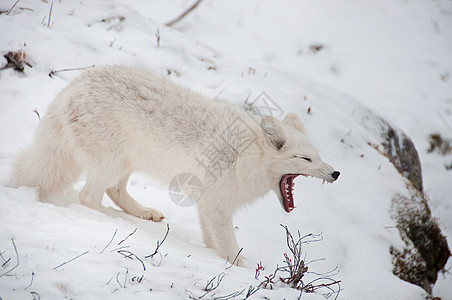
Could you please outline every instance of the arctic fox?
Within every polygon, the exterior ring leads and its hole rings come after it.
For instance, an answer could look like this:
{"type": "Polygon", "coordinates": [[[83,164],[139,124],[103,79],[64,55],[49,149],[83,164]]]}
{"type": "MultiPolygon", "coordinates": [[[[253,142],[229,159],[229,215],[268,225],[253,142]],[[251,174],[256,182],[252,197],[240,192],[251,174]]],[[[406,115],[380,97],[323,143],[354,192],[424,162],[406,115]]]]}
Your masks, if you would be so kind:
{"type": "Polygon", "coordinates": [[[77,181],[82,173],[86,174],[86,183],[78,196],[82,204],[97,210],[102,210],[101,200],[105,192],[123,211],[137,217],[159,222],[165,218],[158,210],[140,205],[127,192],[127,181],[132,172],[143,172],[167,184],[180,173],[189,173],[198,178],[202,184],[202,194],[197,202],[204,242],[221,256],[238,265],[242,264],[232,222],[233,213],[239,207],[267,194],[271,190],[275,191],[284,210],[289,213],[295,207],[292,193],[294,178],[299,175],[312,176],[331,182],[336,180],[340,173],[322,161],[315,147],[308,141],[303,124],[295,114],[290,113],[281,121],[269,116],[252,118],[246,111],[227,103],[207,98],[162,77],[137,68],[122,66],[101,66],[86,71],[64,88],[50,105],[46,114],[41,119],[31,147],[19,153],[13,168],[12,180],[15,185],[37,186],[41,196],[66,190],[77,181]]]}

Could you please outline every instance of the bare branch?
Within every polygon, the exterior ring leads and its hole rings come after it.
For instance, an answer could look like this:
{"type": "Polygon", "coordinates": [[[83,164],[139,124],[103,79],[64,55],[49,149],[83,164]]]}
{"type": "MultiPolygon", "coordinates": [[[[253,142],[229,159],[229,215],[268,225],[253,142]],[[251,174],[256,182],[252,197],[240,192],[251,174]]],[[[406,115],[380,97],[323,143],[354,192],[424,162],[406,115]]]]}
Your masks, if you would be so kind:
{"type": "Polygon", "coordinates": [[[167,237],[170,230],[170,227],[168,223],[167,225],[167,230],[165,235],[161,242],[160,243],[157,239],[157,245],[155,249],[154,253],[153,253],[149,255],[145,256],[145,258],[151,258],[155,256],[158,252],[160,247],[165,241],[167,237]]]}
{"type": "Polygon", "coordinates": [[[238,252],[234,259],[229,267],[226,268],[227,271],[229,269],[237,263],[238,263],[237,260],[239,256],[243,249],[242,247],[238,252]]]}
{"type": "MultiPolygon", "coordinates": [[[[210,293],[218,288],[224,278],[226,274],[226,273],[223,273],[223,272],[218,275],[214,277],[207,282],[205,287],[202,289],[206,292],[203,295],[196,299],[201,299],[210,293]]],[[[212,294],[211,297],[213,296],[212,294]]]]}
{"type": "Polygon", "coordinates": [[[198,0],[188,8],[181,14],[177,17],[171,21],[164,24],[165,25],[170,27],[171,26],[179,22],[180,21],[196,8],[202,1],[203,0],[198,0]]]}
{"type": "Polygon", "coordinates": [[[209,292],[210,292],[218,288],[224,278],[226,274],[226,273],[221,272],[218,276],[213,277],[212,279],[208,281],[206,285],[203,289],[204,291],[209,292]],[[216,281],[216,282],[213,281],[217,280],[216,281]]]}
{"type": "Polygon", "coordinates": [[[250,285],[247,293],[245,298],[243,299],[245,300],[247,299],[258,291],[261,288],[255,288],[251,285],[250,285]]]}
{"type": "Polygon", "coordinates": [[[265,278],[265,280],[259,284],[258,288],[268,288],[273,289],[273,284],[275,284],[274,280],[276,276],[277,273],[280,269],[277,264],[277,266],[273,274],[271,274],[268,276],[264,276],[265,278]]]}
{"type": "Polygon", "coordinates": [[[34,275],[35,275],[33,271],[32,272],[31,277],[31,281],[29,285],[25,288],[23,289],[26,290],[31,287],[33,283],[34,275]]]}
{"type": "MultiPolygon", "coordinates": [[[[16,256],[16,264],[9,270],[1,274],[0,273],[0,277],[1,277],[8,274],[18,267],[19,265],[19,256],[18,251],[16,245],[14,241],[14,239],[11,239],[14,249],[16,256]]],[[[8,260],[1,266],[6,265],[6,263],[10,260],[8,260]]]]}
{"type": "Polygon", "coordinates": [[[1,267],[3,268],[11,259],[12,258],[9,258],[6,260],[5,261],[2,265],[1,267]]]}
{"type": "Polygon", "coordinates": [[[118,247],[110,251],[111,252],[117,252],[119,250],[129,248],[131,247],[127,245],[119,247],[118,247]]]}
{"type": "Polygon", "coordinates": [[[265,268],[266,267],[262,266],[262,262],[260,261],[261,262],[257,263],[257,268],[255,270],[255,279],[258,280],[260,275],[260,272],[265,270],[265,268]]]}
{"type": "Polygon", "coordinates": [[[51,24],[50,26],[51,22],[51,18],[53,7],[53,0],[52,1],[49,13],[48,22],[47,27],[50,28],[51,24]]]}
{"type": "Polygon", "coordinates": [[[32,300],[40,300],[40,296],[37,292],[33,291],[29,293],[31,294],[33,298],[32,300]]]}
{"type": "Polygon", "coordinates": [[[36,107],[33,111],[38,117],[39,121],[41,119],[40,115],[36,107]]]}
{"type": "Polygon", "coordinates": [[[310,234],[303,236],[297,230],[298,238],[296,241],[288,228],[288,227],[281,224],[281,226],[286,230],[286,242],[291,255],[284,253],[284,261],[285,265],[281,267],[277,266],[275,272],[269,276],[265,276],[266,280],[260,283],[259,288],[272,288],[278,272],[288,273],[287,277],[280,276],[279,281],[289,285],[293,288],[301,291],[300,297],[303,292],[311,293],[318,292],[318,290],[323,291],[323,295],[329,297],[336,294],[336,300],[341,290],[340,281],[333,279],[332,276],[338,275],[338,267],[328,272],[324,273],[308,272],[308,264],[319,261],[324,259],[316,259],[306,263],[302,249],[302,245],[324,240],[321,234],[310,234]],[[318,276],[306,284],[303,281],[306,274],[312,274],[318,276]]]}
{"type": "Polygon", "coordinates": [[[0,14],[6,13],[4,14],[9,15],[16,5],[18,4],[19,0],[17,0],[8,10],[0,11],[0,14]]]}
{"type": "Polygon", "coordinates": [[[128,268],[126,268],[125,276],[124,280],[123,287],[126,288],[126,284],[128,273],[128,268]]]}
{"type": "Polygon", "coordinates": [[[132,252],[127,250],[118,250],[117,253],[123,255],[124,259],[125,258],[133,259],[133,257],[139,261],[142,265],[144,272],[146,269],[144,262],[136,255],[132,252]]]}
{"type": "Polygon", "coordinates": [[[142,282],[144,278],[144,274],[140,276],[136,276],[132,277],[131,281],[134,282],[140,283],[142,282]]]}
{"type": "Polygon", "coordinates": [[[70,68],[57,70],[53,70],[47,75],[52,78],[52,76],[56,74],[56,73],[70,71],[75,71],[84,70],[95,67],[95,65],[92,65],[92,66],[76,68],[70,68]]]}
{"type": "MultiPolygon", "coordinates": [[[[109,247],[115,237],[118,230],[119,229],[115,229],[115,231],[109,242],[103,249],[100,253],[102,254],[106,249],[107,248],[109,247]]],[[[39,117],[39,114],[38,115],[39,117]]]]}
{"type": "Polygon", "coordinates": [[[239,296],[246,290],[244,289],[240,290],[242,291],[237,291],[224,296],[220,296],[212,298],[215,300],[229,300],[239,296]]]}
{"type": "Polygon", "coordinates": [[[118,245],[119,245],[125,241],[137,231],[137,228],[134,228],[136,229],[132,232],[125,238],[118,243],[118,245]]]}
{"type": "MultiPolygon", "coordinates": [[[[216,276],[215,276],[208,281],[203,289],[205,293],[198,297],[195,297],[191,291],[185,289],[185,291],[190,299],[200,300],[205,297],[209,299],[220,300],[226,300],[235,299],[244,293],[246,289],[239,290],[223,296],[217,296],[215,292],[220,285],[224,278],[227,274],[223,272],[216,276]]],[[[247,299],[257,292],[260,289],[254,287],[250,285],[243,300],[247,299]]]]}
{"type": "Polygon", "coordinates": [[[116,275],[116,281],[118,285],[122,288],[123,288],[123,287],[119,281],[119,277],[120,273],[119,271],[116,275]]]}
{"type": "Polygon", "coordinates": [[[71,259],[70,260],[63,263],[53,268],[54,270],[60,268],[62,266],[75,260],[82,256],[87,254],[88,252],[89,254],[89,251],[85,251],[85,252],[71,259]]]}
{"type": "MultiPolygon", "coordinates": [[[[114,276],[107,282],[107,286],[115,277],[116,282],[119,286],[120,288],[125,289],[126,287],[128,275],[129,273],[128,269],[127,267],[125,273],[123,281],[121,284],[119,277],[121,273],[122,272],[119,272],[114,276]]],[[[117,291],[119,289],[115,289],[113,292],[117,291]]],[[[142,281],[142,278],[141,279],[142,281]]],[[[133,279],[132,280],[133,282],[133,279]]]]}

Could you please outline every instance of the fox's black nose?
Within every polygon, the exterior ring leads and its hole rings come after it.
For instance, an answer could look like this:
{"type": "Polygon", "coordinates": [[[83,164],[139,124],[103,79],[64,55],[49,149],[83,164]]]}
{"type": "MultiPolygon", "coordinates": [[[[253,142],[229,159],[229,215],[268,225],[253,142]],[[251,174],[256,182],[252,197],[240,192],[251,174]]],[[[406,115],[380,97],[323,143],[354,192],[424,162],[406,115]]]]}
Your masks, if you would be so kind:
{"type": "Polygon", "coordinates": [[[340,174],[340,172],[338,171],[334,171],[332,174],[332,177],[335,179],[333,180],[337,180],[340,174]]]}

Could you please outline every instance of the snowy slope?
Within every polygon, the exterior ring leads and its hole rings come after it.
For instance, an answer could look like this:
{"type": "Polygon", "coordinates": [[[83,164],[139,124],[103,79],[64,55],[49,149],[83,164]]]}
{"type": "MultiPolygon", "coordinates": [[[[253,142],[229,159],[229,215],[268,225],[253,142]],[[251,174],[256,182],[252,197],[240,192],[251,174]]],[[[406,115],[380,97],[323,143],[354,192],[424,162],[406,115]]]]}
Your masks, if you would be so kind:
{"type": "MultiPolygon", "coordinates": [[[[363,56],[361,63],[351,59],[355,46],[340,43],[341,38],[318,26],[308,8],[319,14],[326,13],[326,1],[304,2],[306,9],[288,1],[287,7],[255,2],[244,4],[207,1],[184,22],[171,29],[157,23],[169,20],[187,5],[187,1],[175,1],[167,5],[154,1],[124,1],[54,2],[49,27],[48,22],[51,3],[21,0],[9,15],[0,14],[0,52],[23,49],[32,68],[26,67],[24,75],[10,69],[0,71],[0,202],[0,252],[5,260],[12,259],[0,269],[0,298],[4,299],[57,298],[91,299],[116,298],[188,299],[201,296],[208,280],[226,273],[218,289],[204,297],[222,296],[245,290],[237,299],[243,299],[250,286],[255,287],[283,261],[286,250],[284,231],[278,224],[284,224],[305,234],[322,232],[323,241],[305,245],[306,261],[325,259],[311,263],[309,271],[321,273],[340,267],[334,278],[341,281],[340,299],[424,299],[425,291],[393,277],[389,246],[402,244],[388,212],[395,193],[405,193],[405,183],[389,161],[367,144],[378,140],[375,134],[360,125],[364,104],[326,85],[334,86],[362,100],[402,128],[419,143],[422,157],[427,144],[425,135],[436,129],[445,135],[450,134],[435,115],[428,118],[428,127],[418,131],[419,116],[428,106],[416,98],[416,104],[406,107],[409,95],[403,94],[403,105],[415,119],[399,118],[402,110],[394,102],[396,95],[368,83],[381,80],[384,87],[392,78],[361,78],[356,74],[339,76],[329,71],[328,64],[335,60],[343,72],[357,72],[363,60],[370,68],[385,64],[363,56]],[[11,189],[7,182],[11,163],[18,149],[27,146],[39,121],[34,109],[43,115],[49,102],[79,71],[59,72],[51,78],[47,75],[54,70],[112,63],[138,65],[168,76],[178,82],[202,93],[240,105],[264,92],[280,107],[283,113],[297,112],[305,123],[312,141],[320,150],[323,159],[342,172],[340,180],[332,185],[323,185],[316,179],[297,179],[295,190],[296,209],[290,214],[283,213],[274,193],[237,212],[235,219],[237,237],[249,268],[230,267],[211,250],[203,245],[195,207],[182,208],[170,201],[166,187],[156,187],[151,180],[137,173],[129,182],[129,191],[141,204],[155,207],[165,214],[166,222],[157,224],[133,218],[112,208],[108,216],[78,205],[76,190],[48,203],[38,202],[36,191],[30,188],[11,189]],[[168,238],[154,258],[143,258],[153,252],[157,241],[165,235],[167,223],[171,226],[168,238]],[[328,46],[317,55],[304,53],[314,41],[328,46]],[[116,251],[122,246],[142,260],[125,258],[116,251]],[[284,15],[294,6],[311,17],[297,18],[297,11],[291,9],[294,19],[284,15]],[[255,280],[255,266],[259,261],[266,267],[259,279],[255,280]],[[15,265],[17,256],[20,264],[11,272],[1,276],[15,265]],[[392,105],[388,113],[380,98],[392,105]],[[304,51],[297,61],[296,47],[304,51]],[[158,29],[160,36],[159,46],[155,35],[158,29]],[[73,261],[58,267],[78,255],[82,255],[73,261]],[[119,245],[135,228],[136,232],[119,245]],[[286,23],[299,19],[300,24],[286,23]],[[303,34],[304,39],[291,38],[303,34]],[[356,78],[356,86],[348,78],[356,78]]],[[[433,171],[443,166],[438,157],[427,156],[426,185],[438,210],[433,213],[439,215],[447,233],[451,237],[450,209],[446,201],[452,195],[444,185],[452,179],[450,173],[442,170],[433,177],[433,171]]],[[[274,290],[259,290],[250,299],[295,299],[300,293],[278,284],[274,290]]],[[[343,10],[355,15],[374,12],[396,11],[363,1],[344,1],[343,10]]],[[[446,95],[450,88],[431,84],[422,87],[434,91],[433,111],[451,112],[446,95]]],[[[447,300],[450,293],[448,277],[437,294],[447,300]]],[[[437,58],[444,71],[452,71],[442,55],[437,58]]],[[[435,18],[450,25],[450,20],[434,10],[435,18]]],[[[401,12],[411,7],[387,0],[401,12]]],[[[321,295],[303,294],[303,299],[323,299],[321,295]]],[[[432,71],[430,67],[415,65],[414,70],[432,71]]],[[[448,34],[449,27],[444,26],[439,38],[448,34]]],[[[8,9],[14,3],[2,3],[0,9],[8,9]]],[[[375,12],[374,21],[379,22],[382,16],[375,12]]],[[[444,37],[436,45],[443,50],[444,37]]],[[[369,53],[363,41],[361,53],[369,53]]],[[[396,92],[403,93],[407,86],[401,86],[396,92]]],[[[376,75],[383,77],[387,70],[382,70],[376,75]]],[[[105,196],[104,204],[114,206],[105,196]]],[[[393,53],[395,59],[405,53],[393,53]]],[[[80,189],[82,180],[74,189],[80,189]]]]}
{"type": "MultiPolygon", "coordinates": [[[[223,1],[207,2],[176,27],[183,32],[215,47],[236,55],[255,58],[264,61],[275,68],[316,80],[354,97],[380,113],[393,123],[404,130],[417,146],[424,168],[425,187],[431,197],[431,206],[442,221],[446,230],[451,236],[452,214],[448,199],[452,199],[452,190],[448,186],[452,180],[452,173],[445,170],[444,165],[452,163],[450,157],[443,159],[427,153],[429,147],[428,134],[437,133],[448,139],[452,139],[452,1],[447,0],[429,1],[418,0],[402,1],[378,1],[356,0],[329,1],[325,0],[311,1],[285,0],[279,5],[272,5],[272,1],[223,1]],[[318,46],[323,47],[316,52],[318,46]]],[[[171,19],[164,10],[152,11],[148,1],[141,1],[140,5],[149,16],[159,21],[171,19]]]]}

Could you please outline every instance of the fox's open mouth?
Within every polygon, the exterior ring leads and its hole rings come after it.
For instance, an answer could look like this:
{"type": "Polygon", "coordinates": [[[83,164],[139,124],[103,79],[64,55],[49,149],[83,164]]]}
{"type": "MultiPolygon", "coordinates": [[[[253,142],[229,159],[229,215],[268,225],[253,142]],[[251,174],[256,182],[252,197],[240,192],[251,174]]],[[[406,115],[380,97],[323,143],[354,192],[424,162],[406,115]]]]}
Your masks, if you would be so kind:
{"type": "MultiPolygon", "coordinates": [[[[280,189],[283,201],[283,205],[286,212],[290,212],[295,208],[294,203],[293,197],[294,181],[295,178],[300,175],[307,177],[311,177],[309,175],[303,174],[287,174],[283,175],[280,181],[280,189]]],[[[327,182],[331,183],[335,180],[336,180],[340,173],[336,171],[335,172],[335,176],[333,180],[327,180],[323,179],[323,183],[327,182]]]]}
{"type": "Polygon", "coordinates": [[[294,208],[293,192],[294,182],[293,182],[295,178],[302,174],[286,174],[281,178],[280,183],[280,189],[283,199],[284,208],[286,212],[291,212],[294,208]]]}

